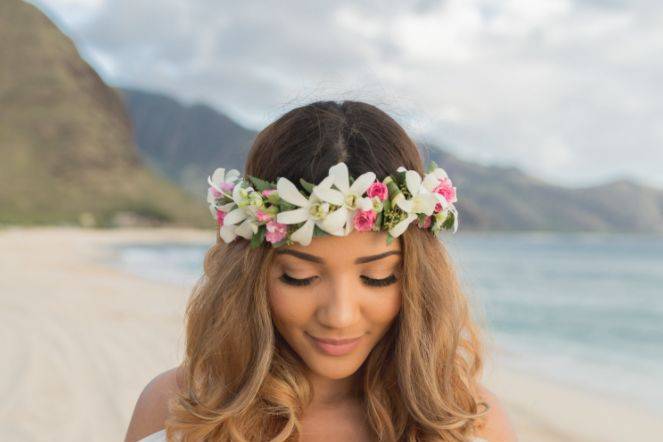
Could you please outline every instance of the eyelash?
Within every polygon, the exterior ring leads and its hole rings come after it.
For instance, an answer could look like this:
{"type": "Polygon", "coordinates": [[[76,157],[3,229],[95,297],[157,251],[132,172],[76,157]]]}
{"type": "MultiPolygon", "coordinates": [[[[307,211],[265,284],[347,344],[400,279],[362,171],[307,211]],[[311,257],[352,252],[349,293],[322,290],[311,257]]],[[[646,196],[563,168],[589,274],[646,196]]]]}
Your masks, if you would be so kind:
{"type": "MultiPolygon", "coordinates": [[[[362,276],[361,277],[367,285],[375,287],[381,287],[390,285],[396,282],[397,278],[393,274],[383,279],[375,279],[362,276]]],[[[305,286],[310,284],[314,277],[303,279],[299,279],[293,278],[285,273],[284,273],[278,278],[283,282],[290,285],[297,286],[305,286]]]]}

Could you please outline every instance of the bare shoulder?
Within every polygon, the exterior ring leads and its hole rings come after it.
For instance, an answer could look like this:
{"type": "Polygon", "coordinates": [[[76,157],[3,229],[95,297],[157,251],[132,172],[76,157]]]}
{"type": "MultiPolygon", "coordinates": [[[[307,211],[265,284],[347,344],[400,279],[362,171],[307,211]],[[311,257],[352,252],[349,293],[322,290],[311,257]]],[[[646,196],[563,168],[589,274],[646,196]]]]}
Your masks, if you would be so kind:
{"type": "Polygon", "coordinates": [[[137,400],[127,431],[125,438],[125,442],[134,442],[140,440],[148,435],[163,429],[169,412],[168,407],[168,401],[179,389],[182,384],[181,380],[183,375],[183,370],[180,365],[157,375],[146,385],[137,400]]]}
{"type": "Polygon", "coordinates": [[[512,423],[504,407],[496,395],[485,387],[479,384],[480,393],[484,401],[488,403],[490,408],[485,417],[484,425],[478,431],[477,436],[485,439],[490,442],[517,442],[518,440],[512,423]]]}

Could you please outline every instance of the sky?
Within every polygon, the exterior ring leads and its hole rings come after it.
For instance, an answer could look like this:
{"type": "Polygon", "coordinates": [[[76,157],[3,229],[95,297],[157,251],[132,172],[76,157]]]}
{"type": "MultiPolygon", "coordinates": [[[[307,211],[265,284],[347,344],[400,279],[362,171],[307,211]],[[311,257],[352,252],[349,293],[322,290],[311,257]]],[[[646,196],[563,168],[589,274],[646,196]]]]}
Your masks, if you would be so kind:
{"type": "Polygon", "coordinates": [[[185,103],[206,102],[243,125],[257,131],[293,107],[321,99],[370,101],[390,114],[417,140],[428,140],[469,161],[515,167],[558,186],[588,186],[625,178],[663,189],[663,45],[663,3],[656,0],[508,0],[336,1],[286,0],[272,1],[176,0],[32,0],[73,39],[82,55],[109,84],[165,93],[185,103]]]}

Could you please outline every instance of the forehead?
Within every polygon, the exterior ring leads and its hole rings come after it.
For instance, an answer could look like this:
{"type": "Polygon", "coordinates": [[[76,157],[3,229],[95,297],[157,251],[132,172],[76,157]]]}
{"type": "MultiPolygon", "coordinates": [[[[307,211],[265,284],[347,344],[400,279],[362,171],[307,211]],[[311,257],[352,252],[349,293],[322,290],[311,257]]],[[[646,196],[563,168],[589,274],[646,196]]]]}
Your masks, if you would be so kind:
{"type": "Polygon", "coordinates": [[[387,254],[381,261],[391,261],[402,255],[393,252],[401,252],[400,241],[396,238],[390,244],[386,244],[387,232],[363,232],[355,230],[346,236],[337,236],[327,235],[314,237],[308,246],[303,246],[299,244],[294,244],[277,248],[276,256],[285,259],[300,259],[287,252],[291,251],[299,255],[306,254],[319,258],[317,264],[325,265],[338,264],[358,264],[365,262],[361,258],[378,255],[387,254]]]}

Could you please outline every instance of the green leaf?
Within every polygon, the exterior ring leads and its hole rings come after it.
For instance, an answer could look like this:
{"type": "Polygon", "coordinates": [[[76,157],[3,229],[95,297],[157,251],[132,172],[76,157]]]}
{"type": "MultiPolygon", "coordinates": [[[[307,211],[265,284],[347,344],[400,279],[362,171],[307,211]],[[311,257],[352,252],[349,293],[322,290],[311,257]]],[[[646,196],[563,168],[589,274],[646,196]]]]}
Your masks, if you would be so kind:
{"type": "Polygon", "coordinates": [[[280,200],[280,195],[279,197],[278,192],[274,191],[276,192],[271,192],[267,198],[267,201],[271,204],[275,206],[279,204],[280,200]]]}
{"type": "Polygon", "coordinates": [[[446,218],[442,224],[442,227],[445,229],[451,229],[453,228],[454,220],[455,216],[453,212],[449,212],[448,216],[446,218]]]}
{"type": "Polygon", "coordinates": [[[313,191],[314,186],[313,184],[306,181],[302,178],[300,178],[299,181],[302,186],[309,194],[310,195],[313,191]]]}
{"type": "Polygon", "coordinates": [[[262,243],[264,239],[266,230],[266,225],[263,225],[259,226],[258,231],[252,236],[250,246],[253,249],[259,247],[262,243]]]}
{"type": "Polygon", "coordinates": [[[383,201],[383,210],[382,212],[390,211],[392,207],[390,198],[387,198],[387,199],[383,201]]]}
{"type": "Polygon", "coordinates": [[[278,242],[274,243],[271,244],[271,246],[275,248],[280,246],[285,245],[288,243],[288,239],[287,237],[282,240],[278,242]]]}
{"type": "Polygon", "coordinates": [[[390,245],[392,242],[394,238],[392,237],[390,233],[387,233],[387,237],[386,241],[387,245],[390,245]]]}
{"type": "Polygon", "coordinates": [[[280,212],[292,210],[296,209],[298,207],[282,199],[280,199],[278,204],[280,209],[280,212]]]}
{"type": "Polygon", "coordinates": [[[379,212],[376,217],[374,228],[375,231],[380,231],[382,228],[382,226],[383,212],[379,212]]]}
{"type": "Polygon", "coordinates": [[[417,219],[418,217],[417,223],[418,221],[418,227],[422,227],[425,221],[426,215],[422,213],[418,213],[420,214],[417,214],[417,219]]]}
{"type": "Polygon", "coordinates": [[[394,181],[396,180],[389,180],[386,184],[388,189],[389,197],[385,202],[389,200],[393,200],[399,193],[402,193],[399,187],[397,182],[394,181]]]}
{"type": "Polygon", "coordinates": [[[250,176],[248,176],[248,178],[253,185],[254,189],[260,192],[267,189],[275,189],[276,187],[275,185],[271,183],[256,177],[250,176]]]}
{"type": "Polygon", "coordinates": [[[328,233],[321,229],[316,225],[314,225],[313,236],[323,236],[328,235],[328,233]]]}

